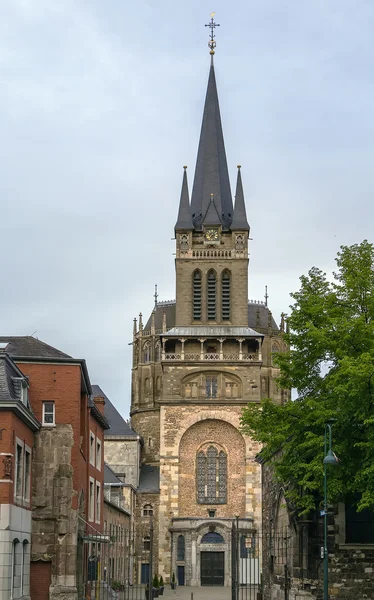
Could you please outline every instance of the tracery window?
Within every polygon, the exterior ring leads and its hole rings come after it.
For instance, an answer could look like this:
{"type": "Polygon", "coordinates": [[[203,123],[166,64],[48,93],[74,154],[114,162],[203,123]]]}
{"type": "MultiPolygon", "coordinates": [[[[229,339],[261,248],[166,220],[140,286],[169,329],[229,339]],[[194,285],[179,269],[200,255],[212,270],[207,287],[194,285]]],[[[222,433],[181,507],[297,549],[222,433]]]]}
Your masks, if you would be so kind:
{"type": "Polygon", "coordinates": [[[151,351],[150,344],[147,342],[146,342],[143,347],[143,355],[144,363],[147,363],[151,361],[151,351]]]}
{"type": "Polygon", "coordinates": [[[210,446],[205,453],[203,450],[199,451],[197,458],[197,501],[201,504],[224,504],[227,500],[227,455],[223,450],[219,451],[215,446],[210,446]]]}
{"type": "Polygon", "coordinates": [[[180,561],[184,561],[185,559],[185,539],[183,535],[179,535],[178,537],[177,544],[177,560],[180,561]]]}
{"type": "Polygon", "coordinates": [[[215,272],[211,270],[208,274],[207,281],[207,314],[208,320],[216,320],[216,276],[215,272]]]}
{"type": "Polygon", "coordinates": [[[202,289],[202,281],[201,272],[197,269],[193,274],[193,320],[201,320],[202,312],[201,307],[202,309],[202,299],[201,295],[202,289]]]}
{"type": "Polygon", "coordinates": [[[230,294],[231,280],[229,271],[224,271],[222,275],[221,290],[222,295],[221,300],[222,320],[230,320],[230,294]]]}

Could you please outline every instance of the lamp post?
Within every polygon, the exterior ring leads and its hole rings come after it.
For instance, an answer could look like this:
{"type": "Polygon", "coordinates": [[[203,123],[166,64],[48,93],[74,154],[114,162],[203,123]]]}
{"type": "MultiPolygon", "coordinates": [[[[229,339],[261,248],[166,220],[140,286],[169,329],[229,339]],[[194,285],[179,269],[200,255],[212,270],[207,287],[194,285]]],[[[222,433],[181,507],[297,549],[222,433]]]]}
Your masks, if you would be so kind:
{"type": "Polygon", "coordinates": [[[324,600],[328,600],[328,558],[327,535],[328,530],[327,489],[327,465],[338,465],[338,460],[332,450],[332,424],[336,419],[331,419],[325,424],[324,441],[324,457],[323,461],[324,471],[324,509],[323,513],[324,517],[324,551],[323,555],[324,561],[324,594],[323,596],[324,600]],[[327,452],[327,434],[329,437],[329,448],[327,452]]]}

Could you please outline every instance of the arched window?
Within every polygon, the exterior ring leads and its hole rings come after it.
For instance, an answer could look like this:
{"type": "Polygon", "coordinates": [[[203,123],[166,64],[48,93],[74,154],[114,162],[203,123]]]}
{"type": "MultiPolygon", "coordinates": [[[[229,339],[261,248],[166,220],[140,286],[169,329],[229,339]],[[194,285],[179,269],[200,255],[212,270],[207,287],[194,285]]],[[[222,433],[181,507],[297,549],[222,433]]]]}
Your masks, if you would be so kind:
{"type": "Polygon", "coordinates": [[[193,320],[201,320],[202,312],[202,299],[201,295],[202,289],[202,281],[201,272],[197,269],[193,274],[193,320]]]}
{"type": "Polygon", "coordinates": [[[151,350],[149,342],[146,342],[143,347],[143,357],[144,363],[147,363],[151,361],[151,350]]]}
{"type": "Polygon", "coordinates": [[[180,561],[184,561],[185,559],[185,539],[183,535],[179,535],[178,537],[177,544],[177,560],[180,561]]]}
{"type": "Polygon", "coordinates": [[[208,274],[207,281],[207,314],[208,320],[216,320],[216,276],[215,272],[211,270],[208,274]]]}
{"type": "Polygon", "coordinates": [[[230,320],[230,294],[231,280],[229,271],[224,271],[222,275],[222,280],[221,293],[222,295],[221,300],[222,320],[230,320]]]}
{"type": "Polygon", "coordinates": [[[22,547],[22,574],[21,591],[21,595],[29,595],[29,584],[25,582],[27,582],[30,571],[30,564],[28,551],[29,545],[28,547],[29,541],[24,539],[22,547]]]}
{"type": "Polygon", "coordinates": [[[17,538],[13,540],[12,547],[12,567],[11,590],[11,598],[18,597],[15,595],[20,593],[20,588],[19,590],[20,585],[21,565],[21,558],[19,554],[20,543],[17,538]]]}
{"type": "Polygon", "coordinates": [[[200,450],[197,456],[197,500],[199,504],[224,504],[227,500],[227,456],[222,449],[219,453],[215,446],[210,446],[206,453],[200,450]]]}
{"type": "Polygon", "coordinates": [[[222,535],[216,532],[208,532],[202,537],[201,542],[203,544],[217,544],[224,543],[224,539],[222,535]]]}
{"type": "Polygon", "coordinates": [[[143,516],[153,516],[153,506],[150,504],[145,504],[143,508],[143,516]]]}

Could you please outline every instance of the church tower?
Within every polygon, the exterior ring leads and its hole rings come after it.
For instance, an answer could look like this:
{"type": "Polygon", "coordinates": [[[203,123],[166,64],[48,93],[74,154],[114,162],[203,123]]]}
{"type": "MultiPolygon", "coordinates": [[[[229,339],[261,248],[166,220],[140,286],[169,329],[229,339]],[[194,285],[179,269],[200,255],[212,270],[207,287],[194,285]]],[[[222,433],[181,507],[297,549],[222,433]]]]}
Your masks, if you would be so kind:
{"type": "MultiPolygon", "coordinates": [[[[235,516],[241,517],[241,531],[261,531],[261,496],[260,467],[255,461],[259,446],[239,430],[243,406],[269,396],[276,402],[284,402],[288,393],[275,385],[278,372],[272,365],[272,354],[283,349],[282,328],[277,326],[266,302],[248,301],[248,242],[250,229],[247,218],[240,165],[237,174],[235,201],[232,200],[213,60],[215,42],[212,28],[211,45],[211,61],[193,185],[190,199],[185,166],[175,231],[176,247],[176,300],[159,302],[155,293],[155,308],[144,327],[141,314],[134,327],[131,418],[133,427],[143,439],[138,500],[138,521],[143,528],[151,506],[155,520],[155,570],[167,580],[175,573],[181,585],[210,585],[212,561],[222,561],[215,584],[231,585],[231,529],[235,516]]],[[[139,577],[146,569],[138,565],[139,577]]]]}

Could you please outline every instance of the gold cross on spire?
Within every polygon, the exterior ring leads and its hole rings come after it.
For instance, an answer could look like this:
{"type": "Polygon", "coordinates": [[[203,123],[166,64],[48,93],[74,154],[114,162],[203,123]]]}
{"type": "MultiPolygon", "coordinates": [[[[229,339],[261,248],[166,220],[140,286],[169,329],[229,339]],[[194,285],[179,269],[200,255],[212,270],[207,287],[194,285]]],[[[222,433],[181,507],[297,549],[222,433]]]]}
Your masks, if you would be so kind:
{"type": "Polygon", "coordinates": [[[211,21],[207,24],[205,26],[210,28],[211,29],[210,38],[208,45],[210,49],[210,54],[213,56],[215,52],[216,43],[214,39],[215,37],[214,30],[215,28],[220,26],[220,24],[215,23],[214,19],[215,13],[214,11],[210,16],[211,16],[211,21]]]}

